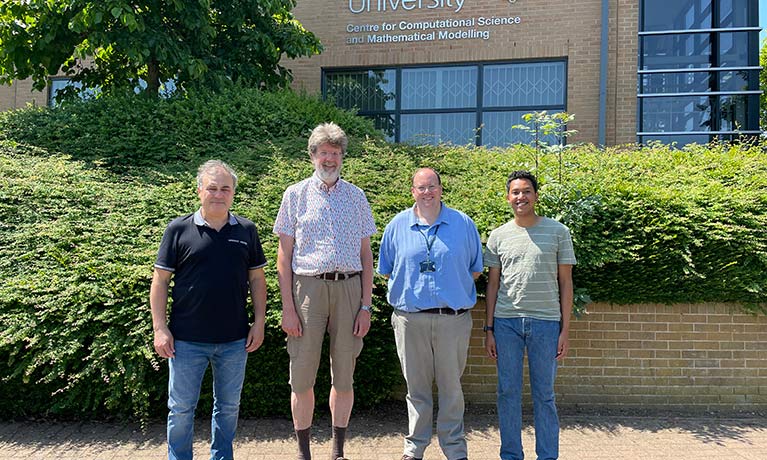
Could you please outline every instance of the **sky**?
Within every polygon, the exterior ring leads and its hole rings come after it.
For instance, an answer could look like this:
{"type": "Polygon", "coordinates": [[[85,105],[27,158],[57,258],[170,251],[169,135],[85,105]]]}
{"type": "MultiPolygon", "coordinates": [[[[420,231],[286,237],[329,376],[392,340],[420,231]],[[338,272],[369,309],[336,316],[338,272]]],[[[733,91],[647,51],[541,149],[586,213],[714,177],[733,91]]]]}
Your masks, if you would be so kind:
{"type": "Polygon", "coordinates": [[[766,28],[767,30],[767,0],[759,0],[759,26],[763,29],[760,33],[760,43],[767,35],[766,28]]]}

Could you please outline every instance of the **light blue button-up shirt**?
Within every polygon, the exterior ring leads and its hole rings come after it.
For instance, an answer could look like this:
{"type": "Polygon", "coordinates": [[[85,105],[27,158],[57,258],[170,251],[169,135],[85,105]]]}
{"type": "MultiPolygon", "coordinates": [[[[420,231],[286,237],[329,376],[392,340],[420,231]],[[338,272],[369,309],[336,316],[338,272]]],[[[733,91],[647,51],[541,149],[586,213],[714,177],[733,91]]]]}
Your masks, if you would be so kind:
{"type": "Polygon", "coordinates": [[[476,302],[476,288],[472,272],[483,271],[482,246],[476,225],[467,215],[442,204],[441,212],[432,226],[420,224],[413,207],[401,212],[385,227],[379,253],[378,274],[389,275],[387,300],[396,309],[409,312],[432,308],[443,307],[458,309],[472,308],[476,302]],[[435,272],[421,272],[421,263],[428,260],[434,263],[435,272]],[[427,241],[433,241],[429,255],[427,241]]]}

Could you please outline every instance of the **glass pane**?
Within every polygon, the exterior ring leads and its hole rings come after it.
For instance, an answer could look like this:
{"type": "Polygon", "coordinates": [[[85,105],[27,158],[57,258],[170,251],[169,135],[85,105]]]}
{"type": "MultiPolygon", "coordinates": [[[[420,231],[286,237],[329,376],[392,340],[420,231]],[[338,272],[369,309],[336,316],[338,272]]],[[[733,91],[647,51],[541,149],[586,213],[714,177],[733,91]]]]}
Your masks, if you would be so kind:
{"type": "Polygon", "coordinates": [[[484,80],[483,103],[484,107],[504,107],[564,105],[566,81],[565,74],[565,66],[563,62],[540,62],[533,63],[498,65],[488,65],[484,67],[484,80]]]}
{"type": "Polygon", "coordinates": [[[462,66],[460,67],[448,67],[409,69],[402,69],[402,109],[429,109],[452,108],[464,108],[475,107],[477,102],[477,66],[462,66]]]}
{"type": "Polygon", "coordinates": [[[642,131],[647,132],[711,131],[711,105],[709,97],[660,97],[643,99],[641,103],[642,109],[642,131]]]}
{"type": "Polygon", "coordinates": [[[749,32],[729,32],[719,34],[720,66],[726,67],[729,66],[745,66],[749,65],[748,54],[748,38],[749,32]]]}
{"type": "MultiPolygon", "coordinates": [[[[158,93],[160,97],[167,98],[171,97],[175,93],[177,89],[176,82],[174,79],[170,79],[161,83],[158,93]]],[[[139,77],[138,83],[134,89],[134,94],[139,94],[143,92],[148,86],[147,82],[143,79],[139,77]]]]}
{"type": "Polygon", "coordinates": [[[669,145],[673,144],[677,147],[682,147],[686,145],[694,143],[701,144],[705,144],[709,143],[711,139],[711,135],[671,135],[667,136],[640,136],[640,143],[646,144],[654,141],[669,145]]]}
{"type": "Polygon", "coordinates": [[[712,28],[711,0],[644,0],[643,5],[644,31],[679,30],[712,28]]]}
{"type": "Polygon", "coordinates": [[[749,75],[756,81],[758,79],[758,71],[723,71],[719,73],[720,83],[720,91],[741,91],[749,89],[749,75]]]}
{"type": "MultiPolygon", "coordinates": [[[[533,139],[532,135],[521,129],[512,127],[516,125],[525,125],[522,116],[528,111],[511,111],[509,112],[486,112],[483,114],[482,131],[482,145],[489,147],[503,147],[513,144],[521,143],[526,144],[533,144],[533,139]]],[[[557,145],[559,142],[555,136],[551,135],[542,137],[541,141],[549,145],[557,145]]],[[[561,111],[549,111],[550,115],[561,111]]]]}
{"type": "Polygon", "coordinates": [[[747,119],[747,97],[743,95],[734,95],[732,96],[722,96],[720,100],[721,126],[720,130],[724,131],[737,130],[748,130],[747,119]]]}
{"type": "Polygon", "coordinates": [[[80,83],[71,83],[69,79],[54,79],[50,81],[49,90],[49,105],[55,105],[55,100],[57,93],[68,86],[73,85],[79,88],[82,86],[80,83]]]}
{"type": "Polygon", "coordinates": [[[472,113],[442,113],[438,114],[401,114],[401,142],[406,142],[414,144],[429,144],[450,143],[458,145],[475,144],[475,125],[476,115],[472,113]]]}
{"type": "Polygon", "coordinates": [[[67,88],[72,87],[77,89],[76,97],[84,100],[94,98],[100,93],[100,89],[84,88],[81,82],[73,82],[67,78],[58,78],[50,80],[49,88],[49,98],[48,102],[49,106],[53,106],[57,105],[56,98],[59,92],[67,88]]]}
{"type": "Polygon", "coordinates": [[[326,98],[340,107],[348,109],[356,108],[364,112],[390,110],[394,110],[395,106],[396,73],[394,69],[330,73],[326,74],[326,98]]]}
{"type": "Polygon", "coordinates": [[[709,72],[685,72],[680,73],[646,74],[641,76],[642,82],[641,92],[644,94],[653,93],[668,93],[710,91],[710,76],[709,72]]]}
{"type": "Polygon", "coordinates": [[[396,126],[395,116],[392,114],[380,114],[367,117],[372,119],[375,127],[383,132],[387,141],[393,142],[395,140],[396,126]]]}
{"type": "Polygon", "coordinates": [[[641,37],[643,44],[643,70],[664,69],[695,68],[711,67],[711,47],[709,34],[696,33],[698,34],[679,34],[641,37]]]}
{"type": "Polygon", "coordinates": [[[741,27],[756,26],[758,25],[755,20],[750,24],[748,19],[748,6],[749,0],[720,0],[720,15],[720,27],[741,27]]]}

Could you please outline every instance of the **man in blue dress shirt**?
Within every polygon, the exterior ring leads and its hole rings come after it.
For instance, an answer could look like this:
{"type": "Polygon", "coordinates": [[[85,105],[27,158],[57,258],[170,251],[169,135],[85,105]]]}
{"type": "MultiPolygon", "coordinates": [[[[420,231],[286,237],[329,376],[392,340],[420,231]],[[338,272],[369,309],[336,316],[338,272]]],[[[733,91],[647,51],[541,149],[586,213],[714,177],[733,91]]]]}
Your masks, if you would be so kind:
{"type": "Polygon", "coordinates": [[[408,390],[407,399],[409,426],[405,439],[403,460],[421,460],[432,436],[433,416],[432,384],[436,381],[439,403],[436,428],[440,446],[447,460],[467,459],[467,449],[463,425],[464,401],[460,379],[465,368],[472,325],[470,309],[476,304],[476,289],[474,281],[483,270],[482,247],[476,225],[467,215],[444,205],[441,201],[442,189],[440,176],[431,168],[422,168],[414,174],[411,191],[415,202],[413,207],[401,212],[387,225],[382,238],[379,256],[378,273],[388,278],[388,301],[394,308],[392,320],[398,354],[408,390]]]}

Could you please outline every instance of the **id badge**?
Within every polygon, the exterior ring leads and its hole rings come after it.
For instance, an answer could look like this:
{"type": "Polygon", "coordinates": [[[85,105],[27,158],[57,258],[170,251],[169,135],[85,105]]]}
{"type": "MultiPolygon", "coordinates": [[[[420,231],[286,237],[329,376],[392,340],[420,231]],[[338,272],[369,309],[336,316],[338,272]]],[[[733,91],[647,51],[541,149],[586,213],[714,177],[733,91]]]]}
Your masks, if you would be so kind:
{"type": "Polygon", "coordinates": [[[436,271],[435,262],[430,260],[428,260],[420,262],[420,272],[423,273],[432,273],[436,271]]]}

